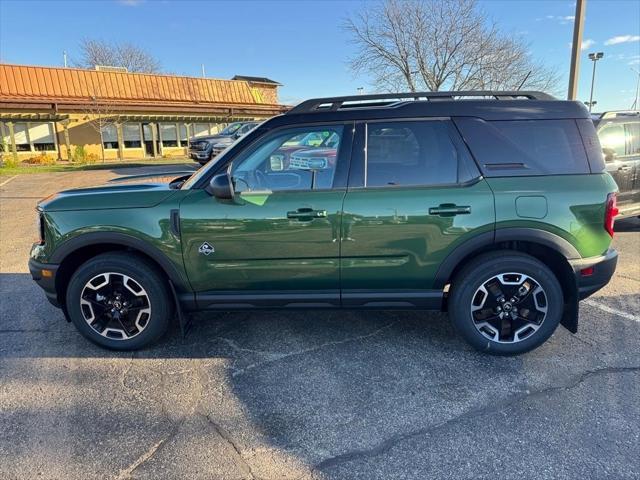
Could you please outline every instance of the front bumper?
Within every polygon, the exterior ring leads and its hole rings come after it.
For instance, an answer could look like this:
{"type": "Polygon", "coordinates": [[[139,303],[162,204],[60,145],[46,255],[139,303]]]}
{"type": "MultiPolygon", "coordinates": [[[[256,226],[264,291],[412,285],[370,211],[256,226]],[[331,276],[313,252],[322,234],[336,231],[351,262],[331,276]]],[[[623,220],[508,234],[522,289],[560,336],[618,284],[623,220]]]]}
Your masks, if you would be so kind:
{"type": "Polygon", "coordinates": [[[61,307],[55,286],[55,279],[59,265],[42,263],[35,261],[32,257],[29,260],[29,268],[32,278],[44,291],[49,302],[53,305],[59,308],[61,307]],[[46,271],[50,272],[50,276],[45,276],[46,271]]]}
{"type": "Polygon", "coordinates": [[[585,299],[605,286],[611,279],[615,271],[618,258],[618,252],[614,249],[609,249],[603,256],[593,257],[570,261],[576,279],[577,291],[579,300],[585,299]]]}
{"type": "Polygon", "coordinates": [[[208,161],[210,158],[210,152],[206,151],[207,150],[201,151],[189,150],[189,155],[191,159],[198,161],[208,161]]]}

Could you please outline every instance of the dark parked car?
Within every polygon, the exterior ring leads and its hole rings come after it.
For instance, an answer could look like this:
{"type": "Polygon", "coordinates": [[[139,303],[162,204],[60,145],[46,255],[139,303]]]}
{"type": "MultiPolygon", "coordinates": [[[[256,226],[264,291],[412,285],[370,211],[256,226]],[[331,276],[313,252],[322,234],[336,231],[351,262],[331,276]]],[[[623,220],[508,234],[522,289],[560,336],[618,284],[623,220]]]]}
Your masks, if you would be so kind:
{"type": "Polygon", "coordinates": [[[526,352],[545,342],[561,324],[572,332],[577,332],[579,302],[607,284],[616,269],[617,253],[611,246],[618,188],[606,168],[593,121],[581,102],[560,101],[540,92],[414,92],[405,94],[366,95],[309,100],[253,129],[197,172],[162,183],[120,184],[61,192],[38,203],[39,241],[33,245],[29,265],[32,277],[84,336],[105,348],[138,349],[162,337],[173,317],[183,325],[185,316],[191,311],[271,308],[427,309],[447,311],[456,330],[476,349],[502,355],[526,352]]]}
{"type": "Polygon", "coordinates": [[[640,215],[640,111],[619,111],[617,112],[608,112],[594,116],[594,121],[603,151],[607,171],[611,174],[619,187],[618,200],[618,207],[620,211],[620,215],[624,217],[640,215]]]}
{"type": "Polygon", "coordinates": [[[213,158],[221,151],[226,147],[247,133],[257,126],[260,122],[237,122],[230,124],[217,134],[213,135],[193,137],[189,140],[189,157],[203,165],[213,158]],[[215,144],[220,146],[214,149],[215,144]]]}

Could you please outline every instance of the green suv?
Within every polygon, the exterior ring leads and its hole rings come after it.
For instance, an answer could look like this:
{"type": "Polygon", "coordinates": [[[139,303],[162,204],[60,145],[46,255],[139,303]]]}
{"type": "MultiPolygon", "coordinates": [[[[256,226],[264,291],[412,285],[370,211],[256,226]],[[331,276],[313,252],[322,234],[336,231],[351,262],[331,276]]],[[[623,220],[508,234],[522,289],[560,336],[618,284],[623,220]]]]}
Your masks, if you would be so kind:
{"type": "Polygon", "coordinates": [[[576,333],[579,301],[606,285],[615,269],[618,254],[611,248],[618,187],[606,170],[596,132],[586,109],[579,102],[561,101],[539,92],[414,92],[406,94],[370,95],[309,100],[258,126],[197,172],[165,183],[120,181],[106,186],[60,192],[38,203],[39,241],[33,246],[29,266],[33,278],[85,337],[107,349],[138,349],[162,337],[173,317],[183,326],[189,312],[200,310],[267,309],[421,309],[447,311],[458,332],[475,348],[495,354],[520,354],[541,345],[560,324],[576,333]]]}

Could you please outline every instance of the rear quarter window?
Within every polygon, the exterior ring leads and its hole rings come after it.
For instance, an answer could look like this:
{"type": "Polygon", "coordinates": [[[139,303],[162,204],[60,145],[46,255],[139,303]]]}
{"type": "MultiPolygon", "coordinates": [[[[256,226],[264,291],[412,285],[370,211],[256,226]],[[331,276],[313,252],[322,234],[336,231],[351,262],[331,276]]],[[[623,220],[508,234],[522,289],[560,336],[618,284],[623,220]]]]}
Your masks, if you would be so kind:
{"type": "Polygon", "coordinates": [[[574,119],[560,120],[541,120],[487,121],[477,118],[461,117],[454,120],[485,176],[489,177],[506,176],[525,176],[571,174],[582,174],[591,173],[584,147],[577,124],[574,119]]]}

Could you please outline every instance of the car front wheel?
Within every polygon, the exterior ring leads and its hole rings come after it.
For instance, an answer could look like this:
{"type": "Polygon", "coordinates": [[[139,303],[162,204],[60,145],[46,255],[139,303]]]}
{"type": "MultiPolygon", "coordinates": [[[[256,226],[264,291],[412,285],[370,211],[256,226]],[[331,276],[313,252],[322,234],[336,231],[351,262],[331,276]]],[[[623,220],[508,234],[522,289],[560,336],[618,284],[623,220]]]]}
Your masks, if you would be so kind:
{"type": "Polygon", "coordinates": [[[460,271],[452,283],[449,301],[449,313],[453,324],[460,334],[476,349],[499,355],[512,355],[530,351],[545,342],[553,333],[561,320],[563,309],[563,295],[561,286],[552,271],[536,258],[516,252],[502,251],[481,255],[460,271]]]}
{"type": "Polygon", "coordinates": [[[99,255],[83,264],[73,275],[67,289],[66,304],[70,318],[81,334],[93,342],[107,348],[118,350],[132,350],[144,347],[158,340],[166,332],[173,309],[165,279],[155,266],[137,255],[117,252],[99,255]]]}

